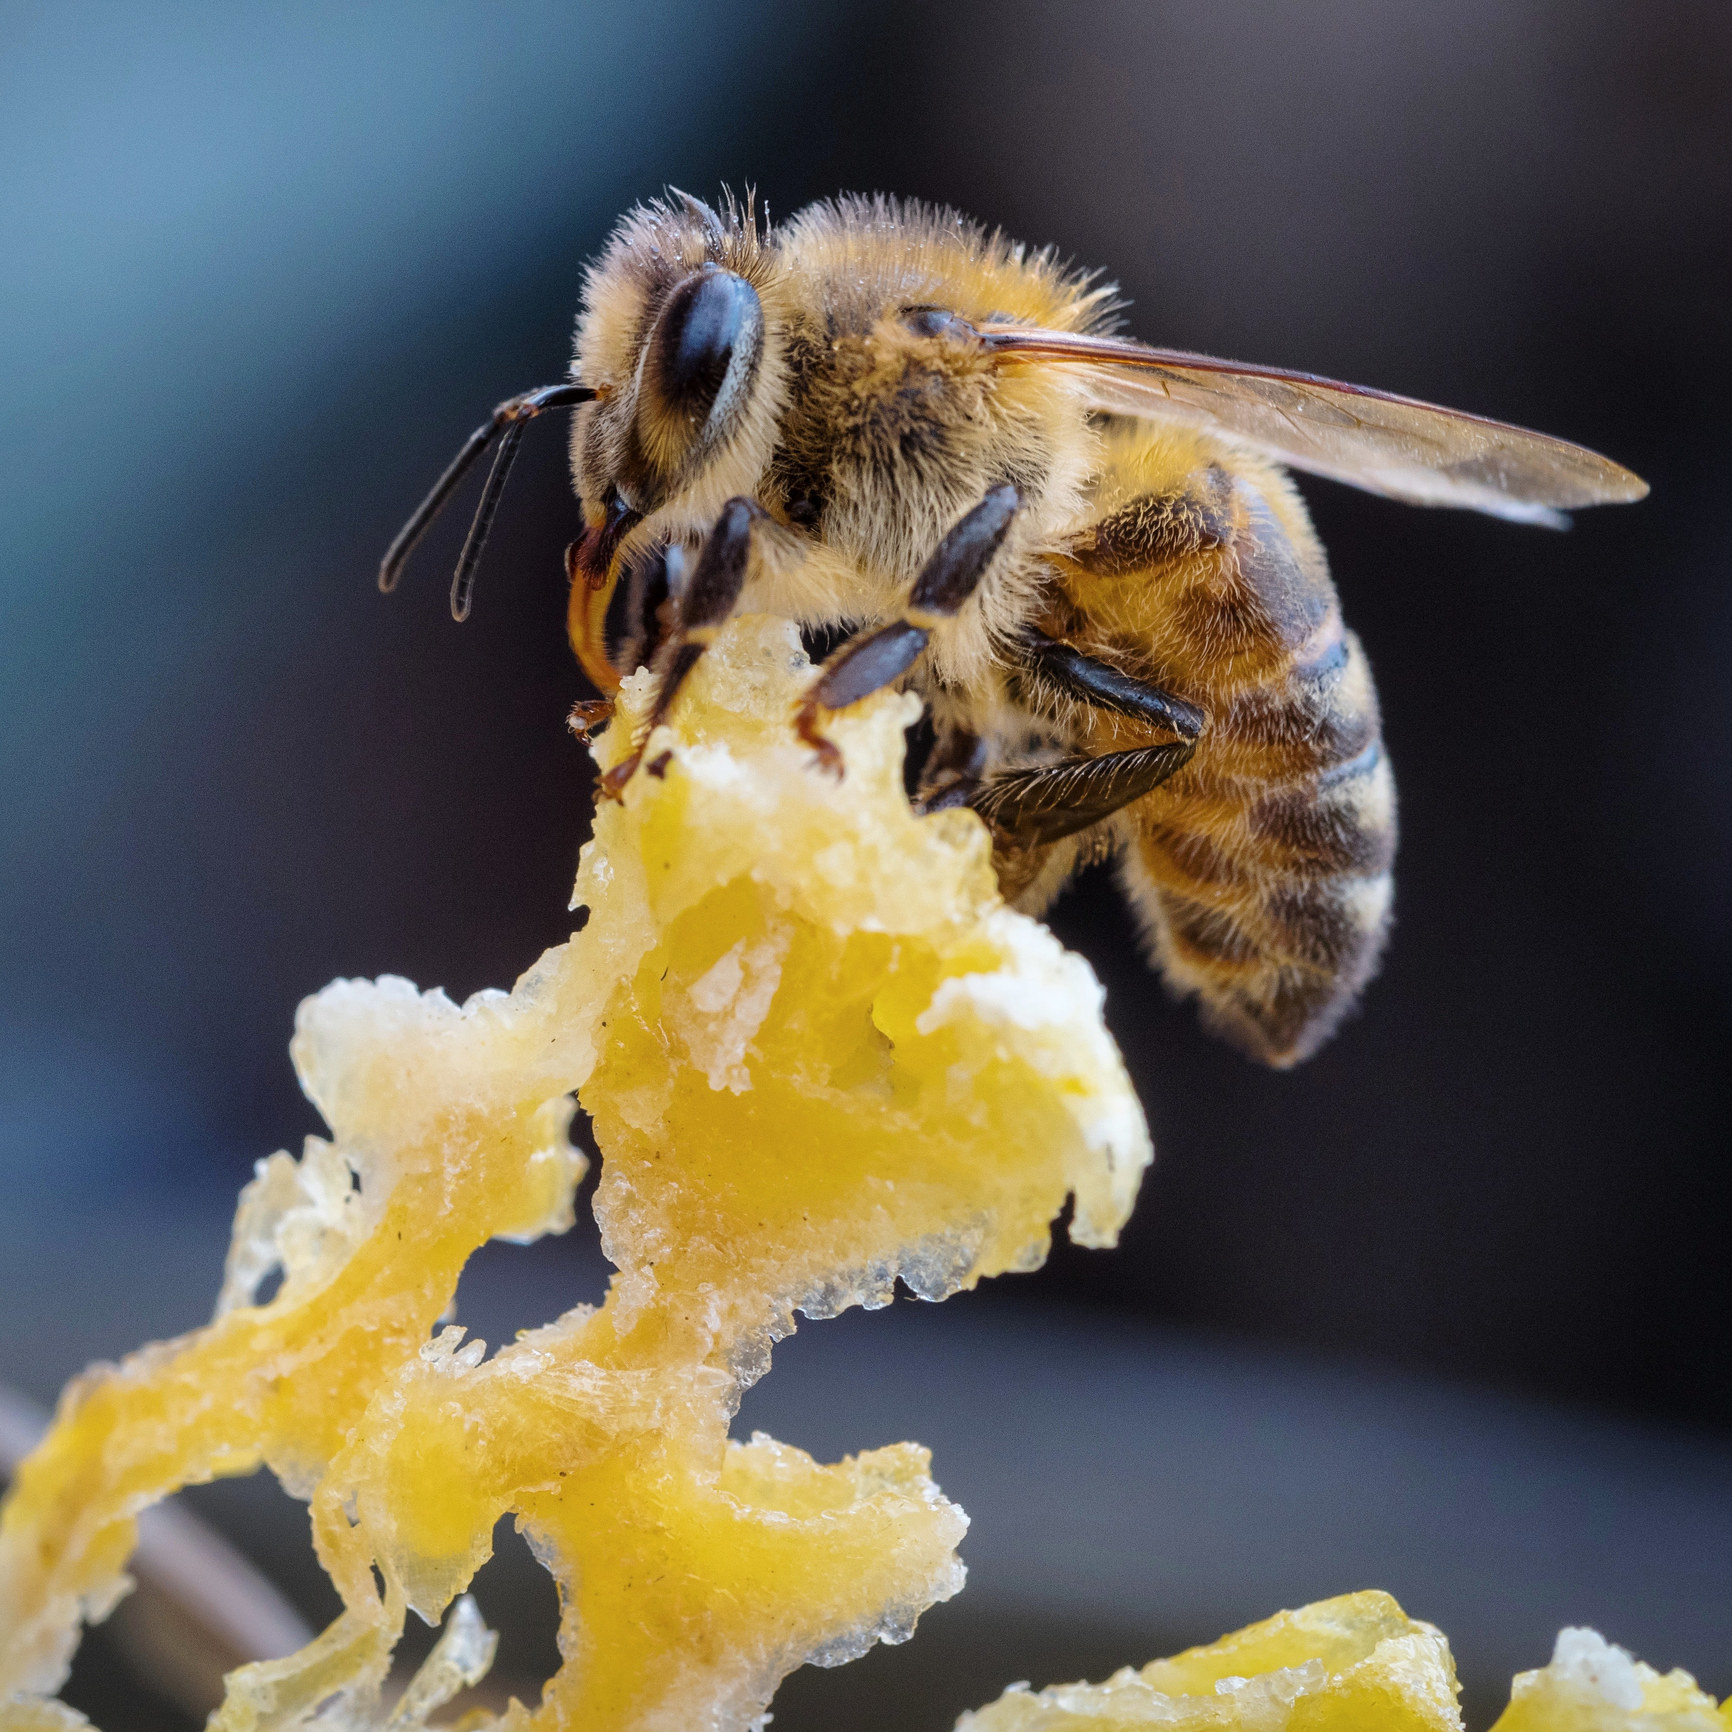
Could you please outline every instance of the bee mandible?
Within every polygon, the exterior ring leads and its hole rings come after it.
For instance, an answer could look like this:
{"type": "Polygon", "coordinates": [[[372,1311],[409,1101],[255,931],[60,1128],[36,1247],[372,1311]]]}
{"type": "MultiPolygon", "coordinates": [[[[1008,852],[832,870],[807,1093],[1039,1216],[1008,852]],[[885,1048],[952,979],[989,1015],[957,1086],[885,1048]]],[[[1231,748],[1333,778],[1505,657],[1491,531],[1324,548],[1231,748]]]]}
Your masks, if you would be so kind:
{"type": "Polygon", "coordinates": [[[476,458],[500,442],[452,587],[453,614],[468,614],[475,568],[524,428],[543,412],[574,407],[570,462],[587,529],[568,551],[570,641],[603,701],[579,706],[574,725],[595,723],[625,672],[651,665],[657,682],[646,735],[602,780],[612,798],[642,766],[645,744],[705,648],[736,609],[778,614],[834,641],[793,720],[819,765],[840,771],[823,719],[889,685],[917,690],[929,717],[929,748],[910,779],[917,808],[970,807],[990,827],[1000,888],[1017,907],[1039,914],[1080,866],[1111,855],[1168,985],[1199,1000],[1206,1022],[1258,1059],[1284,1068],[1326,1041],[1376,968],[1389,920],[1396,827],[1394,787],[1366,654],[1343,621],[1323,551],[1286,469],[1298,469],[1416,504],[1466,507],[1519,522],[1559,525],[1567,508],[1642,498],[1641,479],[1580,446],[1464,413],[1309,375],[1146,346],[1119,334],[1113,288],[945,210],[878,197],[826,200],[775,227],[730,196],[720,209],[673,192],[626,215],[586,277],[571,379],[506,401],[472,437],[386,555],[379,584],[390,590],[415,543],[476,458]]]}

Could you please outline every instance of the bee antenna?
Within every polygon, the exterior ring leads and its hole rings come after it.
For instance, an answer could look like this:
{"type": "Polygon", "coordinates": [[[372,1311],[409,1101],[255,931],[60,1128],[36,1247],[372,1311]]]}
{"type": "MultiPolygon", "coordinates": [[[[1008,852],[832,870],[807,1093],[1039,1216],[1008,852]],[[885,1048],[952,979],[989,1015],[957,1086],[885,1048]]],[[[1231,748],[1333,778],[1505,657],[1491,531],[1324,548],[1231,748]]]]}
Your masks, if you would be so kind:
{"type": "Polygon", "coordinates": [[[466,619],[471,607],[475,573],[527,423],[518,420],[506,427],[459,558],[450,593],[450,608],[453,619],[460,623],[466,619]]]}
{"type": "Polygon", "coordinates": [[[452,594],[453,616],[460,620],[468,614],[475,571],[527,420],[554,409],[577,407],[595,396],[594,390],[575,381],[535,389],[498,405],[490,419],[471,435],[391,544],[380,566],[378,585],[382,592],[391,593],[415,548],[479,456],[503,433],[505,438],[485,488],[461,556],[452,594]]]}

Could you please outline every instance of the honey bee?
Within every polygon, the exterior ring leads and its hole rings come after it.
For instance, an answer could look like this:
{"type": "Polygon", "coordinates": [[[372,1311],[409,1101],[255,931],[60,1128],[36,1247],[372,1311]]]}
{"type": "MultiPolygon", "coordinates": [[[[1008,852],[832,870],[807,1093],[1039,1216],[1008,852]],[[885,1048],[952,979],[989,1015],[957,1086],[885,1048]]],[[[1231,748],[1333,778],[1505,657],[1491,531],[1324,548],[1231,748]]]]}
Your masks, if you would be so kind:
{"type": "MultiPolygon", "coordinates": [[[[1344,625],[1325,558],[1288,468],[1418,504],[1468,507],[1519,522],[1561,525],[1560,509],[1641,498],[1645,483],[1583,447],[1467,414],[1304,374],[1145,346],[1119,334],[1113,288],[947,211],[878,197],[827,200],[776,227],[730,196],[720,210],[676,192],[626,215],[586,277],[571,380],[507,401],[471,439],[388,553],[379,582],[389,590],[419,536],[482,450],[501,439],[452,588],[453,613],[467,614],[476,564],[524,427],[544,411],[575,407],[570,459],[587,529],[567,553],[572,647],[604,699],[577,708],[576,727],[600,721],[624,672],[652,665],[658,682],[647,737],[729,615],[741,609],[782,615],[835,642],[792,721],[822,767],[841,772],[823,718],[887,686],[909,686],[925,700],[929,746],[909,777],[918,809],[968,806],[988,825],[1006,898],[1038,914],[1082,865],[1112,855],[1162,975],[1218,1032],[1270,1066],[1294,1065],[1326,1041],[1376,968],[1390,918],[1396,798],[1366,653],[1344,625]]],[[[617,798],[644,756],[641,739],[600,790],[617,798]]]]}

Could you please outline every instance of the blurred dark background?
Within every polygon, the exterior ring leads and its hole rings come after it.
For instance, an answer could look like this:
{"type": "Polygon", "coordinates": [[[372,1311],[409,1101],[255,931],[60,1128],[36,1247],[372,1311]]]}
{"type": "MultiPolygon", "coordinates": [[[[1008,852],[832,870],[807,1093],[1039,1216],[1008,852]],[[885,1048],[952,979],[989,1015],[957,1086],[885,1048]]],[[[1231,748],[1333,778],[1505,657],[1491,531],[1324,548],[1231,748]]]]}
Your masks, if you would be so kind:
{"type": "MultiPolygon", "coordinates": [[[[1601,448],[1650,479],[1653,498],[1550,534],[1304,484],[1380,685],[1403,804],[1396,935],[1360,1018],[1299,1073],[1268,1075],[1208,1041],[1136,960],[1132,926],[1101,874],[1074,889],[1053,924],[1094,962],[1154,1128],[1159,1159],[1117,1253],[1059,1252],[1042,1275],[963,1303],[1006,1324],[1066,1300],[1124,1331],[1426,1387],[1671,1440],[1732,1456],[1732,1216],[1732,542],[1725,473],[1732,450],[1732,12],[1719,0],[1234,0],[847,6],[823,0],[513,4],[0,6],[0,902],[0,1296],[14,1319],[2,1373],[44,1395],[86,1355],[197,1322],[214,1288],[229,1201],[256,1157],[318,1128],[284,1054],[295,1001],[334,975],[399,972],[459,994],[507,981],[567,931],[566,898],[589,812],[588,762],[562,724],[584,687],[563,643],[561,550],[578,528],[557,427],[532,430],[464,629],[444,612],[461,504],[390,602],[373,591],[377,556],[428,482],[496,399],[563,373],[581,268],[623,207],[662,188],[754,184],[776,214],[843,187],[939,199],[1116,276],[1143,338],[1355,379],[1531,425],[1601,448]],[[101,1266],[88,1289],[69,1273],[74,1243],[101,1266]]],[[[1203,1612],[1131,1622],[1194,1639],[1275,1608],[1219,1595],[1203,1612]]],[[[1731,1680],[1732,1600],[1717,1649],[1650,1653],[1731,1680]]]]}

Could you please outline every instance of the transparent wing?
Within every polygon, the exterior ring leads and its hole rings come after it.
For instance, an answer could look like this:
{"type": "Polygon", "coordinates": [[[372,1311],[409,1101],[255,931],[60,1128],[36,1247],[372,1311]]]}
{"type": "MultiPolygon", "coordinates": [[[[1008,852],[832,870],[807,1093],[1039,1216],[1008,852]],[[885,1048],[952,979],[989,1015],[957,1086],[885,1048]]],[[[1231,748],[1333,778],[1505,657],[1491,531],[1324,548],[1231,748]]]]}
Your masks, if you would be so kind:
{"type": "Polygon", "coordinates": [[[1056,363],[1078,370],[1091,405],[1105,412],[1179,424],[1240,439],[1292,467],[1410,503],[1468,508],[1511,520],[1564,527],[1564,509],[1641,499],[1648,485],[1628,470],[1581,446],[1514,426],[1387,393],[1289,370],[1255,367],[1182,351],[1152,348],[1133,341],[1017,326],[986,324],[979,334],[1005,360],[1056,363]]]}

